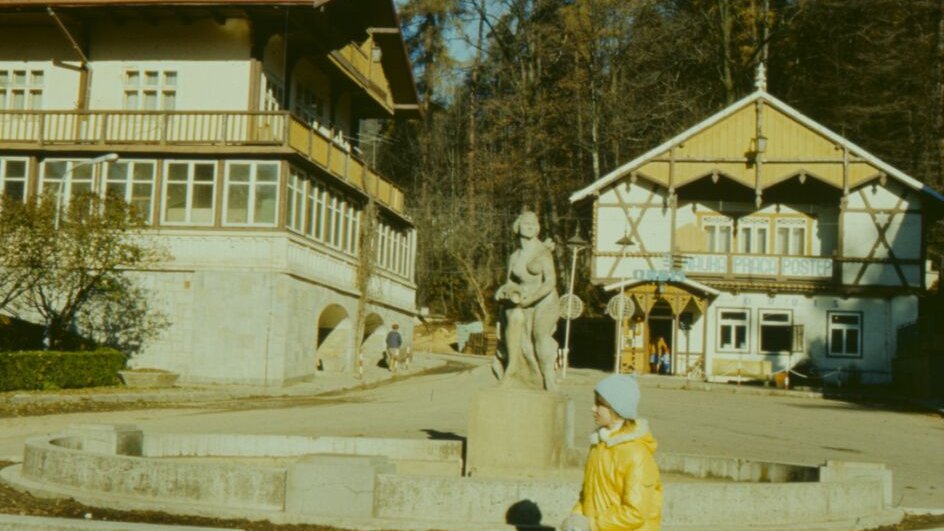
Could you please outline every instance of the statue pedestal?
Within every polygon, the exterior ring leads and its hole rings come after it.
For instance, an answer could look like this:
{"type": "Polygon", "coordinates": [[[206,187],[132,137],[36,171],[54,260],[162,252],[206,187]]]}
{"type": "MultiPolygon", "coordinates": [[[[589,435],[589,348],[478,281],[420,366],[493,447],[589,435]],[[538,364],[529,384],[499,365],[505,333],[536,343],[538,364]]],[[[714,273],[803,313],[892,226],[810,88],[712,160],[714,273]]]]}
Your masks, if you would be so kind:
{"type": "Polygon", "coordinates": [[[466,475],[483,475],[492,476],[510,472],[518,474],[533,470],[560,468],[565,464],[567,449],[573,446],[574,407],[572,401],[562,393],[539,390],[494,387],[480,391],[474,397],[470,405],[466,461],[466,475]]]}

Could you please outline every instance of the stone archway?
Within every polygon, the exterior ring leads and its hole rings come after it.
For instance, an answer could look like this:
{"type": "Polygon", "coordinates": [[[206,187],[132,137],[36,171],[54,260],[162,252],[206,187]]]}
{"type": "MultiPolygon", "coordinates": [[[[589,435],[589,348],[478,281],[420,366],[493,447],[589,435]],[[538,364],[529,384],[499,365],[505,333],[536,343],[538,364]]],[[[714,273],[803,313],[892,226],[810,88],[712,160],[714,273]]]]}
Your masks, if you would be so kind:
{"type": "Polygon", "coordinates": [[[378,313],[371,313],[365,317],[364,327],[364,331],[360,346],[361,351],[365,364],[376,364],[383,357],[385,348],[385,338],[389,328],[385,325],[384,320],[378,313]]]}
{"type": "Polygon", "coordinates": [[[325,371],[339,372],[345,370],[348,364],[348,351],[350,347],[353,330],[353,321],[344,307],[336,304],[332,304],[324,308],[318,319],[318,336],[316,356],[316,363],[325,371]]]}

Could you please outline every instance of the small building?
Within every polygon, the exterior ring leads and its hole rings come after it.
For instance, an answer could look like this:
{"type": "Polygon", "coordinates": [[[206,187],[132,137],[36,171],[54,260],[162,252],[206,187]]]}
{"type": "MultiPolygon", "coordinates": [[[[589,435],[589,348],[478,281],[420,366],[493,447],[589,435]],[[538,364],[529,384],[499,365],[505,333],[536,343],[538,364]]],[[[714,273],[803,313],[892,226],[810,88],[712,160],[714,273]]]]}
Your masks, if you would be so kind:
{"type": "Polygon", "coordinates": [[[173,256],[157,270],[135,273],[171,322],[170,328],[131,361],[135,365],[177,371],[186,382],[236,382],[277,385],[313,376],[317,370],[353,370],[357,351],[373,362],[383,351],[383,334],[395,320],[407,338],[412,334],[416,287],[414,281],[415,229],[405,212],[404,193],[365,161],[359,126],[361,120],[419,116],[417,96],[393,0],[244,0],[230,1],[78,0],[37,3],[31,0],[1,0],[0,5],[0,193],[25,201],[45,192],[61,194],[64,203],[76,192],[90,190],[123,198],[145,213],[152,238],[173,256]],[[360,245],[368,202],[378,205],[377,255],[362,261],[360,245]],[[363,336],[354,337],[360,298],[367,298],[363,336]],[[357,286],[366,263],[371,281],[366,294],[357,286]],[[88,163],[113,152],[119,160],[88,163]]]}
{"type": "Polygon", "coordinates": [[[925,232],[940,215],[944,196],[807,117],[765,91],[762,81],[758,90],[571,195],[572,203],[593,202],[592,282],[613,293],[629,296],[635,305],[620,327],[622,369],[648,373],[647,347],[661,336],[669,345],[672,374],[702,375],[712,381],[768,377],[804,362],[804,373],[830,381],[890,382],[898,329],[917,320],[918,295],[927,289],[925,232]]]}

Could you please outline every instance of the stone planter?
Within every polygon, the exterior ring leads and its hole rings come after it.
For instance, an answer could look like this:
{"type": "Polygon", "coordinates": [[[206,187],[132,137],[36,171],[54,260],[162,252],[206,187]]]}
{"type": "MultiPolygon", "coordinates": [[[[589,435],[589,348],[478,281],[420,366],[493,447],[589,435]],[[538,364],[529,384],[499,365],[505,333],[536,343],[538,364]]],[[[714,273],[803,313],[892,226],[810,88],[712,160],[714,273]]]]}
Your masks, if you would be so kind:
{"type": "Polygon", "coordinates": [[[127,387],[132,388],[164,388],[173,387],[179,376],[178,374],[164,371],[131,370],[127,370],[118,372],[127,387]]]}

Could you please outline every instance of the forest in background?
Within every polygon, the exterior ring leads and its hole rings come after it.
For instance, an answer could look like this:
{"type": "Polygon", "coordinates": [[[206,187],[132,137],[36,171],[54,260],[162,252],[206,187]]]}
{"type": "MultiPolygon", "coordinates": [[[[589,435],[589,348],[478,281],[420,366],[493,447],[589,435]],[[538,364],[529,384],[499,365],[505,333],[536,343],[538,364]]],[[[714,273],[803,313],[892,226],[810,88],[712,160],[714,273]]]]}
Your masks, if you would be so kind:
{"type": "MultiPolygon", "coordinates": [[[[408,209],[418,231],[417,281],[419,305],[456,319],[493,322],[493,291],[502,283],[512,239],[511,223],[524,207],[537,211],[542,222],[542,237],[557,241],[558,287],[564,286],[571,259],[565,244],[579,222],[587,239],[592,217],[587,207],[571,207],[567,198],[571,193],[753,91],[756,67],[762,60],[767,68],[767,91],[913,177],[944,191],[944,0],[399,0],[399,11],[424,113],[422,120],[387,122],[374,154],[381,170],[408,191],[408,209]],[[470,54],[460,61],[452,55],[455,37],[470,54]]],[[[602,305],[600,292],[586,283],[587,261],[580,260],[576,292],[594,308],[602,305]]],[[[931,252],[944,252],[944,231],[939,221],[931,235],[931,252]]]]}

